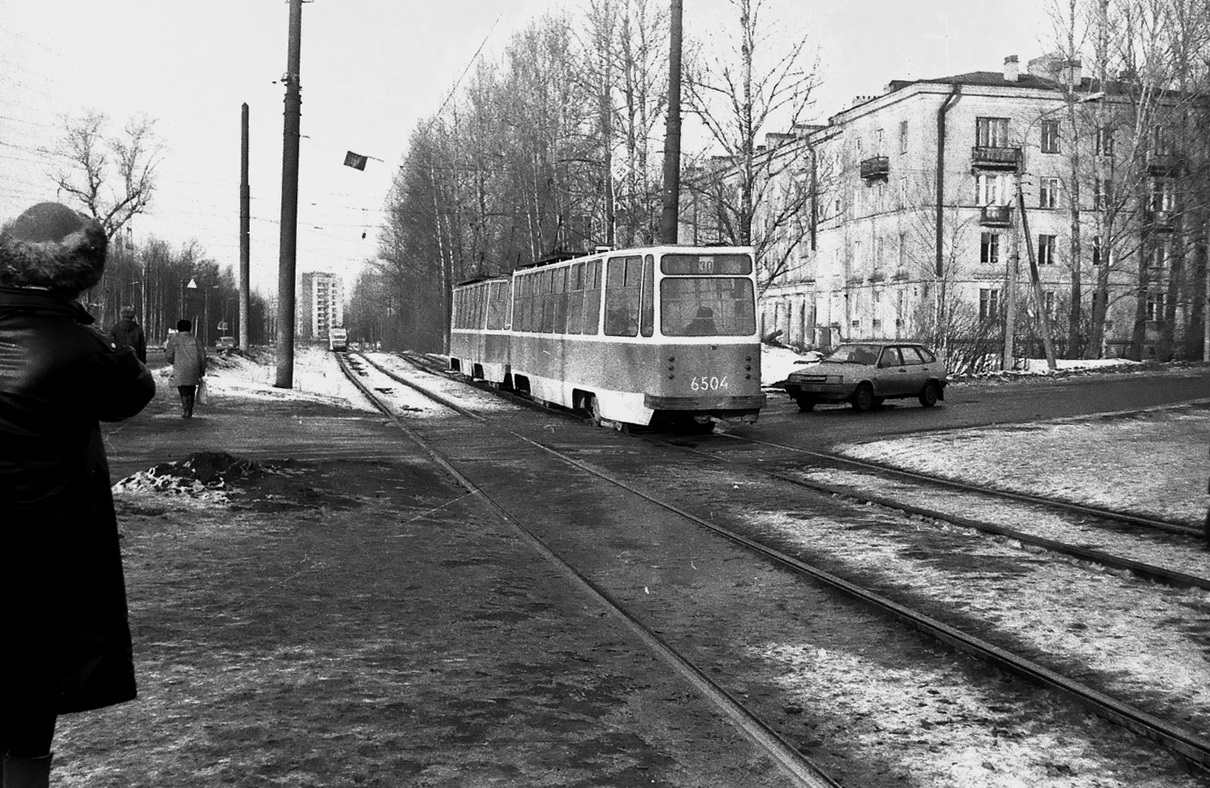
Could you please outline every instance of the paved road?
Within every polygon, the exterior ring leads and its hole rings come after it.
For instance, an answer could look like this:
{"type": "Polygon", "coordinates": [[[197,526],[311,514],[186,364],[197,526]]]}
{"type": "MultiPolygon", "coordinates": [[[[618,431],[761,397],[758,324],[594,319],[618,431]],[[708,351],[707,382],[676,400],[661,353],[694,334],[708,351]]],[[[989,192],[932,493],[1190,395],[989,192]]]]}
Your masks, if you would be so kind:
{"type": "Polygon", "coordinates": [[[779,392],[772,392],[756,426],[744,428],[753,437],[773,440],[792,430],[802,445],[825,447],[839,441],[863,440],[921,431],[1029,422],[1168,405],[1210,397],[1210,366],[1200,366],[1154,374],[1096,374],[1056,380],[958,383],[947,388],[945,400],[933,409],[922,408],[915,399],[888,401],[882,408],[860,414],[847,405],[820,406],[810,413],[799,412],[794,402],[779,392]]]}

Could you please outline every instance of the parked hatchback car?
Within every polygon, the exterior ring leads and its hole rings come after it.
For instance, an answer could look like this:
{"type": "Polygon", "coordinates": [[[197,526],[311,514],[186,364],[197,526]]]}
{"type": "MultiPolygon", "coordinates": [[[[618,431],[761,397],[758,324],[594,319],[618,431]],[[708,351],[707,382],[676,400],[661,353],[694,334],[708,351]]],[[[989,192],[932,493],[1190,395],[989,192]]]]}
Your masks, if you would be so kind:
{"type": "Polygon", "coordinates": [[[231,350],[235,348],[236,344],[234,337],[230,336],[220,336],[216,342],[216,349],[219,351],[231,350]]]}
{"type": "Polygon", "coordinates": [[[917,343],[889,342],[862,342],[843,344],[819,362],[790,373],[784,385],[789,396],[796,401],[802,411],[810,411],[819,403],[850,402],[858,411],[866,411],[881,404],[885,399],[917,397],[924,407],[931,407],[944,397],[947,376],[944,364],[931,350],[917,343]]]}

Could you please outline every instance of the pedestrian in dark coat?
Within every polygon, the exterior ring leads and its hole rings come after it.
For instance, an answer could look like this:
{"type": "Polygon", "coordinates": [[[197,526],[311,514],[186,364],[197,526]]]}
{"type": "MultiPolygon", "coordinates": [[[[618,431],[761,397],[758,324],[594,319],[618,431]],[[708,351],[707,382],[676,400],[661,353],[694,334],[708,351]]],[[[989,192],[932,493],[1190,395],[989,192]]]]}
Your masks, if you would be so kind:
{"type": "Polygon", "coordinates": [[[176,333],[170,336],[165,348],[166,359],[173,367],[172,384],[177,387],[182,403],[182,417],[192,418],[198,388],[202,383],[207,366],[206,350],[201,340],[192,334],[192,322],[186,319],[178,320],[176,333]]]}
{"type": "Polygon", "coordinates": [[[121,319],[111,328],[109,336],[114,347],[120,349],[126,347],[133,349],[141,362],[146,363],[146,341],[145,334],[141,326],[135,321],[135,310],[130,306],[123,306],[120,313],[121,319]]]}
{"type": "Polygon", "coordinates": [[[120,420],[137,414],[155,394],[153,377],[131,349],[115,350],[75,298],[101,279],[108,239],[98,223],[58,203],[41,203],[0,228],[0,624],[0,754],[3,758],[3,788],[48,786],[51,746],[57,715],[105,707],[135,698],[136,690],[119,538],[99,420],[120,420]]]}

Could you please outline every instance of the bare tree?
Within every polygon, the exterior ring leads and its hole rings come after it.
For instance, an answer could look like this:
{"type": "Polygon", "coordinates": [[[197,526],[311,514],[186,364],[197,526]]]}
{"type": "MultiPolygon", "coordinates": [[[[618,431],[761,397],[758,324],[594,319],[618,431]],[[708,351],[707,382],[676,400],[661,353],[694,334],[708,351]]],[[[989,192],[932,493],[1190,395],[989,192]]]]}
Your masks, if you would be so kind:
{"type": "Polygon", "coordinates": [[[661,203],[660,180],[662,176],[652,147],[655,129],[667,102],[667,50],[659,45],[668,38],[669,14],[664,6],[654,6],[653,0],[622,0],[618,37],[619,62],[616,77],[622,99],[617,121],[624,144],[623,158],[614,168],[619,177],[618,202],[621,210],[618,218],[617,237],[623,245],[641,245],[654,242],[658,236],[661,203]]]}
{"type": "MultiPolygon", "coordinates": [[[[718,226],[727,242],[755,247],[758,263],[778,270],[783,264],[766,259],[773,248],[786,248],[782,235],[803,225],[799,210],[807,204],[805,189],[787,191],[782,175],[800,164],[797,156],[770,155],[757,141],[769,123],[779,121],[784,129],[793,129],[810,106],[810,93],[818,85],[818,56],[808,62],[807,37],[794,35],[785,49],[775,50],[772,37],[778,28],[761,20],[765,0],[728,0],[737,13],[737,36],[725,39],[738,41],[738,51],[716,42],[700,48],[691,58],[685,82],[690,104],[723,154],[715,159],[726,167],[725,183],[719,183],[713,192],[718,226]]],[[[779,272],[765,271],[766,283],[779,272]]]]}
{"type": "Polygon", "coordinates": [[[79,118],[63,117],[64,134],[60,152],[68,163],[54,176],[60,193],[66,193],[83,205],[87,212],[101,223],[110,239],[135,216],[144,212],[151,200],[155,189],[155,172],[162,158],[164,148],[155,135],[154,121],[145,115],[132,117],[126,124],[121,135],[110,135],[107,130],[108,120],[104,113],[89,111],[79,118]]]}

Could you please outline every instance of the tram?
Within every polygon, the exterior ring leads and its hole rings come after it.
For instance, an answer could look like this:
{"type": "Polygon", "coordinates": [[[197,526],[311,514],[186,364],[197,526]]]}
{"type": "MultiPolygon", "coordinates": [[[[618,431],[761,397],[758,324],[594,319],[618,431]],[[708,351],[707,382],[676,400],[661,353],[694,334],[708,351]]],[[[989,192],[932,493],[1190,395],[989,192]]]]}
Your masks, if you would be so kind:
{"type": "Polygon", "coordinates": [[[591,414],[596,422],[622,425],[713,427],[714,420],[755,422],[765,399],[760,387],[760,348],[756,312],[756,281],[751,247],[656,247],[607,251],[519,269],[508,275],[464,283],[454,288],[449,351],[450,369],[547,403],[591,414]]]}

